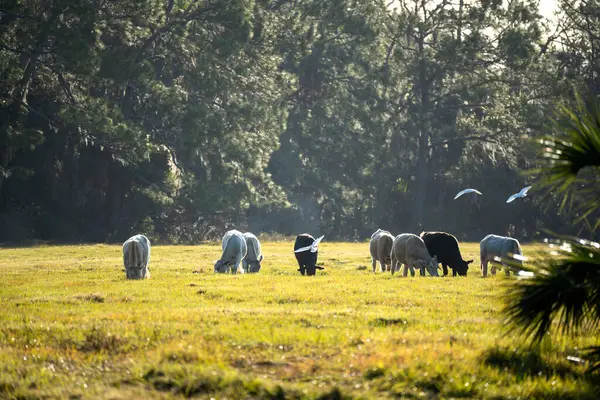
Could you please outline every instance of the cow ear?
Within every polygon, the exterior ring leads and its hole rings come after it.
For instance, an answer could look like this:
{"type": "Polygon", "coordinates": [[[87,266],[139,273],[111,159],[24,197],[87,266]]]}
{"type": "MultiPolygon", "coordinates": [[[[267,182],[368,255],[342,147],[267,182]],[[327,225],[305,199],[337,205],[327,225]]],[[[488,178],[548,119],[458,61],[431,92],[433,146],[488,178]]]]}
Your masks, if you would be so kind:
{"type": "Polygon", "coordinates": [[[470,260],[466,261],[466,263],[467,265],[473,263],[474,260],[470,260]]]}

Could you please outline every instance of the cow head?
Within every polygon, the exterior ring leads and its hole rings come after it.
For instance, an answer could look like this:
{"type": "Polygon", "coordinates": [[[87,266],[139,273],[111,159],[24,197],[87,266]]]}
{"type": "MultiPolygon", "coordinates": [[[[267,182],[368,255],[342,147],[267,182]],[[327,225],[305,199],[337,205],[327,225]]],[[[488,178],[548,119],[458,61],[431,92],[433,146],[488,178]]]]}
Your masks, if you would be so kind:
{"type": "Polygon", "coordinates": [[[420,269],[424,267],[428,273],[432,276],[439,276],[438,269],[438,264],[437,257],[435,256],[428,261],[422,260],[418,260],[415,264],[416,267],[420,269]]]}
{"type": "Polygon", "coordinates": [[[258,260],[252,261],[246,261],[248,265],[247,268],[247,272],[250,273],[255,273],[260,271],[261,267],[261,262],[263,259],[263,255],[261,255],[258,260]]]}
{"type": "Polygon", "coordinates": [[[454,268],[457,274],[461,276],[466,276],[469,266],[474,260],[471,260],[467,261],[461,260],[461,262],[454,268]]]}
{"type": "Polygon", "coordinates": [[[217,260],[214,265],[214,272],[217,273],[227,273],[230,267],[228,262],[223,260],[217,260]]]}
{"type": "Polygon", "coordinates": [[[126,267],[126,275],[127,279],[143,279],[147,276],[146,275],[147,268],[143,266],[128,266],[130,267],[126,267]]]}

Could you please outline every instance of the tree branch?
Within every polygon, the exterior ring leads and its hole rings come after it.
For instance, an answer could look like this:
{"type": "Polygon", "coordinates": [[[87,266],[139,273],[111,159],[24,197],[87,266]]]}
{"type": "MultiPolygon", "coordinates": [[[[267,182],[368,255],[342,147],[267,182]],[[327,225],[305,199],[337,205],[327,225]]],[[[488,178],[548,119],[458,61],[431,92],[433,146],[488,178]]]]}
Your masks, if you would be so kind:
{"type": "Polygon", "coordinates": [[[445,139],[436,141],[432,141],[429,147],[430,148],[455,142],[478,141],[494,143],[499,143],[495,140],[491,140],[497,135],[471,135],[467,136],[445,139]]]}

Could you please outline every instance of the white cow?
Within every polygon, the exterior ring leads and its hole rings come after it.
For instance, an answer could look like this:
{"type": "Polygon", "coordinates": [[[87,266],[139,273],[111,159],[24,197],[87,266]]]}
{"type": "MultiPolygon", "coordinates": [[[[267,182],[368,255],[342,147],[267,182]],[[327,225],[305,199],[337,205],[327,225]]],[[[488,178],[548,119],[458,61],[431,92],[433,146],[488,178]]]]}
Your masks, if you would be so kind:
{"type": "Polygon", "coordinates": [[[493,263],[500,263],[504,268],[506,276],[510,276],[510,270],[511,266],[515,268],[522,265],[523,256],[521,247],[518,241],[513,238],[500,236],[489,234],[480,243],[480,249],[481,269],[483,277],[487,277],[488,262],[492,262],[491,271],[492,276],[496,274],[496,267],[493,263]]]}
{"type": "MultiPolygon", "coordinates": [[[[220,259],[215,262],[214,269],[215,273],[228,273],[230,270],[232,274],[237,274],[239,263],[243,260],[247,253],[247,246],[246,241],[242,233],[236,230],[231,230],[226,232],[222,240],[222,249],[223,251],[220,259]]],[[[240,273],[244,274],[244,266],[238,269],[240,273]]]]}
{"type": "Polygon", "coordinates": [[[127,279],[139,279],[150,278],[150,272],[148,266],[150,258],[150,242],[146,236],[139,234],[129,238],[123,245],[122,250],[127,279]]]}
{"type": "Polygon", "coordinates": [[[408,233],[397,235],[394,240],[392,248],[391,257],[392,266],[391,267],[391,273],[399,269],[399,264],[404,264],[404,270],[403,275],[407,276],[409,268],[412,276],[415,276],[415,268],[420,269],[421,276],[425,276],[425,269],[432,276],[439,276],[438,269],[438,262],[436,257],[431,257],[424,242],[419,236],[408,233]]]}
{"type": "Polygon", "coordinates": [[[371,237],[369,246],[372,263],[373,272],[376,272],[376,264],[378,260],[381,267],[381,271],[384,272],[391,269],[391,254],[394,237],[390,232],[379,229],[373,233],[371,237]]]}
{"type": "Polygon", "coordinates": [[[256,236],[249,232],[245,232],[243,236],[246,242],[247,248],[247,253],[245,257],[242,261],[244,269],[249,273],[255,273],[260,271],[261,267],[261,261],[263,260],[263,256],[261,250],[261,246],[260,242],[256,236]]]}

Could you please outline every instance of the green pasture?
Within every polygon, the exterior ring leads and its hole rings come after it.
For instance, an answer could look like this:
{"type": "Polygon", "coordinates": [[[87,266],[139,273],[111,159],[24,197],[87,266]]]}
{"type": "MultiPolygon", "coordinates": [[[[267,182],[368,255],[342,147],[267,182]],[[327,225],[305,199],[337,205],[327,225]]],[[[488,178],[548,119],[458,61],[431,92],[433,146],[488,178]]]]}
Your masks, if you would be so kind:
{"type": "MultiPolygon", "coordinates": [[[[49,246],[0,249],[0,398],[60,398],[141,399],[193,397],[211,399],[363,398],[598,399],[597,382],[583,374],[586,365],[570,362],[566,356],[579,356],[583,347],[599,344],[597,332],[585,331],[573,338],[549,337],[539,349],[528,349],[520,339],[509,334],[502,319],[503,293],[515,278],[506,278],[503,273],[489,279],[480,278],[478,244],[460,244],[465,259],[476,258],[466,278],[405,277],[372,271],[367,243],[321,243],[318,257],[325,269],[312,278],[298,274],[291,241],[263,242],[263,271],[253,275],[215,275],[211,269],[220,252],[220,245],[178,246],[153,246],[151,258],[151,280],[125,281],[120,245],[49,246]]],[[[541,245],[524,245],[524,254],[530,257],[545,248],[541,245]]]]}

